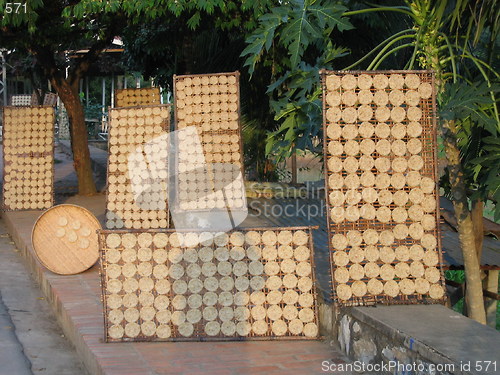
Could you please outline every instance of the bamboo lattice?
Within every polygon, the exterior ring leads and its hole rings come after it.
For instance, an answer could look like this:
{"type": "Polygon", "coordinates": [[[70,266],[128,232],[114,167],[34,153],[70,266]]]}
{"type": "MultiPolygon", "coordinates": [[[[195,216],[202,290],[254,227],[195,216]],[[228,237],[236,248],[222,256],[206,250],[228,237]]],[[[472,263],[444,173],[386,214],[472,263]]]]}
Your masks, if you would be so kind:
{"type": "Polygon", "coordinates": [[[53,194],[54,164],[54,111],[53,107],[35,106],[26,107],[4,107],[3,114],[3,159],[4,163],[3,180],[3,210],[37,210],[46,209],[52,206],[54,201],[53,194]]]}
{"type": "Polygon", "coordinates": [[[27,107],[33,105],[32,97],[34,96],[27,94],[23,94],[21,95],[12,95],[10,99],[10,105],[13,106],[22,106],[27,107]]]}
{"type": "Polygon", "coordinates": [[[107,341],[243,340],[274,339],[313,339],[318,337],[318,317],[315,286],[311,231],[309,227],[290,228],[258,228],[237,230],[227,233],[193,232],[176,232],[172,230],[126,231],[100,231],[99,236],[102,270],[101,276],[104,300],[105,337],[107,341]]]}
{"type": "Polygon", "coordinates": [[[168,228],[169,224],[168,205],[168,149],[166,139],[170,121],[170,105],[151,106],[110,109],[108,176],[108,182],[106,212],[106,228],[110,229],[131,228],[138,229],[161,228],[168,228]]]}
{"type": "Polygon", "coordinates": [[[152,87],[150,88],[135,88],[119,89],[115,90],[115,107],[128,107],[150,105],[161,105],[160,95],[161,96],[159,87],[152,87]]]}
{"type": "Polygon", "coordinates": [[[43,105],[46,106],[56,106],[57,104],[57,98],[58,98],[57,94],[53,93],[45,93],[45,95],[43,101],[43,105]]]}
{"type": "Polygon", "coordinates": [[[242,181],[243,171],[241,136],[239,120],[239,72],[230,73],[180,76],[174,76],[175,109],[176,125],[177,130],[190,131],[190,127],[194,127],[198,132],[192,136],[183,136],[181,131],[178,140],[177,179],[177,189],[176,206],[183,210],[202,210],[227,207],[232,210],[245,209],[246,205],[242,181]]]}
{"type": "Polygon", "coordinates": [[[432,73],[424,71],[354,72],[337,72],[323,71],[324,144],[328,213],[328,227],[334,297],[341,305],[358,305],[378,303],[404,303],[441,302],[445,301],[439,226],[439,204],[436,183],[437,179],[434,78],[432,73]]]}

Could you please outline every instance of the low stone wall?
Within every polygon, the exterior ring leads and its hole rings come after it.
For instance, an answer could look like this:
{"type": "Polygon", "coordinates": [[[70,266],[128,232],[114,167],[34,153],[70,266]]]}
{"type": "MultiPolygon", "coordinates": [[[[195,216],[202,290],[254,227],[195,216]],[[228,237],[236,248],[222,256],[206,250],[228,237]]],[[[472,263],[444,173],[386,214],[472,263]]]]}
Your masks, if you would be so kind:
{"type": "Polygon", "coordinates": [[[419,348],[419,343],[414,339],[403,334],[388,334],[388,332],[381,332],[381,327],[374,326],[353,315],[353,311],[345,311],[338,322],[337,333],[337,338],[343,352],[347,353],[353,360],[361,362],[366,365],[385,364],[386,368],[381,367],[379,372],[394,374],[431,374],[437,371],[430,371],[434,368],[441,374],[450,374],[445,370],[454,368],[452,361],[427,350],[431,348],[419,348]]]}
{"type": "MultiPolygon", "coordinates": [[[[471,320],[441,305],[412,305],[340,308],[322,301],[319,308],[322,333],[330,340],[339,344],[342,350],[353,361],[349,370],[370,374],[392,374],[399,375],[422,374],[500,374],[500,351],[499,347],[500,333],[488,327],[471,320]]],[[[326,372],[332,371],[335,365],[323,363],[321,368],[326,372]]]]}

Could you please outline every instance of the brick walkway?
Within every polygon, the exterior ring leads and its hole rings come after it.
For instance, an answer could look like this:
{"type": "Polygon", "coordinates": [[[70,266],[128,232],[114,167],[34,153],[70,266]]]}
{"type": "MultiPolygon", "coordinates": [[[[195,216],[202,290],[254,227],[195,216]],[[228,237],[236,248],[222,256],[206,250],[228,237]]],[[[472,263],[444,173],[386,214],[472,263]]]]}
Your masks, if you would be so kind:
{"type": "MultiPolygon", "coordinates": [[[[91,375],[110,374],[122,375],[135,374],[254,374],[260,373],[273,374],[309,374],[322,373],[321,363],[326,360],[330,362],[343,363],[347,360],[337,347],[321,341],[263,341],[233,342],[188,342],[166,343],[103,343],[103,318],[98,269],[97,265],[82,274],[71,276],[55,275],[41,266],[34,258],[31,243],[31,233],[34,222],[40,214],[40,211],[4,212],[4,218],[10,233],[25,257],[30,269],[53,307],[65,333],[75,346],[91,375]]],[[[73,197],[68,199],[68,203],[79,204],[91,210],[102,222],[104,207],[104,195],[92,197],[73,197]]],[[[56,186],[72,185],[73,174],[68,159],[61,157],[64,161],[56,166],[56,186]],[[65,185],[64,180],[70,183],[65,185]]]]}

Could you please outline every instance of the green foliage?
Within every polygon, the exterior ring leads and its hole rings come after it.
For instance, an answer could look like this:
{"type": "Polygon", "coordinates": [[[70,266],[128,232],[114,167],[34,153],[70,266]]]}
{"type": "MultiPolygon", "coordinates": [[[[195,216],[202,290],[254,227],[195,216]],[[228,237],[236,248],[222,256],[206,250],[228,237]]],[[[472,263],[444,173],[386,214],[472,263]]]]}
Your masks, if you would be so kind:
{"type": "Polygon", "coordinates": [[[487,82],[475,82],[471,84],[463,82],[457,83],[448,83],[444,88],[443,93],[440,97],[439,110],[439,117],[444,121],[459,119],[463,121],[470,118],[475,125],[486,129],[493,134],[500,130],[500,125],[488,111],[492,109],[494,105],[491,95],[500,91],[500,84],[495,84],[488,86],[487,82]]]}
{"type": "Polygon", "coordinates": [[[106,116],[107,112],[103,112],[104,107],[100,104],[90,102],[85,105],[84,110],[85,114],[85,118],[94,119],[99,119],[103,114],[104,113],[106,116]]]}
{"type": "Polygon", "coordinates": [[[309,46],[316,45],[319,50],[328,46],[329,37],[335,27],[340,31],[351,29],[352,25],[343,15],[346,8],[340,5],[325,1],[305,0],[293,0],[288,2],[283,2],[280,6],[272,8],[269,13],[262,15],[259,19],[259,26],[247,39],[248,47],[242,52],[242,56],[246,57],[245,66],[249,66],[249,72],[253,73],[255,66],[266,52],[269,52],[274,43],[287,49],[288,59],[284,65],[291,71],[297,70],[309,46]]]}
{"type": "Polygon", "coordinates": [[[345,55],[347,49],[336,47],[331,40],[333,30],[342,31],[353,28],[348,19],[342,16],[346,10],[344,6],[327,1],[304,1],[294,0],[281,3],[259,18],[259,25],[246,40],[247,46],[241,55],[246,58],[245,63],[251,75],[255,70],[257,65],[271,66],[273,71],[273,81],[268,88],[271,104],[278,126],[276,130],[269,133],[266,144],[266,154],[275,156],[281,160],[297,150],[306,150],[319,151],[319,138],[321,134],[322,114],[321,93],[318,70],[325,68],[331,69],[331,61],[345,55]]]}
{"type": "Polygon", "coordinates": [[[242,51],[242,56],[248,56],[245,62],[245,66],[249,66],[249,71],[251,75],[254,72],[255,66],[260,59],[265,51],[269,51],[273,43],[277,27],[281,25],[286,19],[284,12],[278,8],[273,8],[274,13],[262,15],[259,20],[259,28],[250,35],[247,39],[248,46],[242,51]]]}
{"type": "MultiPolygon", "coordinates": [[[[462,284],[465,282],[465,272],[462,270],[449,270],[445,271],[445,279],[453,281],[462,284]]],[[[464,304],[465,300],[464,298],[460,298],[452,307],[453,310],[461,314],[464,314],[464,304]]]]}
{"type": "Polygon", "coordinates": [[[498,222],[500,219],[500,197],[500,139],[497,137],[490,136],[482,139],[482,151],[481,156],[475,158],[470,161],[474,169],[474,182],[483,190],[482,195],[496,202],[494,213],[494,220],[498,222]]]}
{"type": "Polygon", "coordinates": [[[270,181],[274,181],[278,179],[277,171],[269,161],[265,154],[265,143],[267,132],[258,119],[250,119],[248,115],[242,113],[241,122],[242,138],[244,150],[243,155],[244,155],[245,171],[249,180],[270,181]]]}
{"type": "Polygon", "coordinates": [[[0,0],[0,8],[2,12],[2,17],[0,21],[0,25],[3,27],[9,26],[20,27],[25,27],[28,32],[32,35],[36,30],[36,23],[38,19],[38,15],[37,10],[44,5],[42,0],[35,0],[22,2],[26,4],[26,8],[22,7],[18,8],[18,7],[12,5],[12,1],[4,0],[0,0]],[[12,8],[12,12],[7,12],[6,7],[10,1],[12,8]]]}
{"type": "MultiPolygon", "coordinates": [[[[27,1],[26,13],[22,12],[8,14],[4,12],[0,22],[2,27],[0,35],[0,44],[10,50],[14,50],[19,54],[34,56],[35,63],[39,68],[43,68],[46,75],[54,75],[58,69],[60,78],[64,75],[60,72],[65,70],[68,64],[70,65],[69,75],[81,73],[82,61],[89,62],[96,59],[99,51],[108,46],[124,20],[121,13],[112,14],[100,12],[100,8],[95,7],[80,15],[79,19],[74,17],[78,10],[81,3],[58,0],[47,2],[39,0],[27,1]],[[90,48],[94,52],[87,57],[77,56],[68,60],[64,54],[68,51],[81,49],[90,48]]],[[[6,1],[0,0],[0,7],[4,9],[6,1]]]]}
{"type": "Polygon", "coordinates": [[[215,19],[217,28],[226,30],[240,28],[247,30],[255,26],[252,19],[263,13],[274,2],[266,0],[243,0],[239,1],[211,0],[178,0],[174,1],[168,0],[108,0],[104,2],[92,0],[82,0],[66,12],[66,16],[82,20],[87,14],[98,12],[111,15],[124,14],[130,22],[137,24],[142,24],[146,21],[159,20],[172,20],[179,19],[192,30],[198,28],[203,22],[204,16],[208,15],[215,19]]]}
{"type": "Polygon", "coordinates": [[[167,78],[172,76],[176,58],[177,43],[171,42],[180,36],[177,32],[177,24],[168,22],[150,21],[147,26],[143,25],[129,25],[124,28],[122,35],[125,51],[122,57],[123,62],[129,71],[134,71],[141,72],[147,78],[153,76],[164,86],[167,78]]]}
{"type": "Polygon", "coordinates": [[[465,281],[465,274],[463,270],[449,270],[445,271],[445,279],[454,281],[455,282],[460,283],[464,283],[465,281]]]}
{"type": "MultiPolygon", "coordinates": [[[[465,282],[465,272],[462,270],[446,270],[445,273],[445,279],[453,281],[461,284],[465,282]]],[[[453,310],[459,313],[464,314],[464,305],[465,301],[462,297],[456,304],[452,306],[453,310]]],[[[500,330],[500,301],[497,302],[496,323],[496,330],[500,330]]],[[[500,278],[499,280],[499,291],[500,289],[500,278]]]]}
{"type": "Polygon", "coordinates": [[[296,150],[310,150],[317,153],[321,151],[318,140],[321,135],[322,113],[321,90],[319,83],[318,65],[324,65],[320,63],[314,66],[302,63],[299,70],[286,72],[284,76],[269,87],[268,92],[278,92],[279,99],[270,101],[275,115],[275,120],[280,123],[279,128],[268,134],[266,145],[266,153],[275,155],[279,161],[289,156],[296,150]]]}

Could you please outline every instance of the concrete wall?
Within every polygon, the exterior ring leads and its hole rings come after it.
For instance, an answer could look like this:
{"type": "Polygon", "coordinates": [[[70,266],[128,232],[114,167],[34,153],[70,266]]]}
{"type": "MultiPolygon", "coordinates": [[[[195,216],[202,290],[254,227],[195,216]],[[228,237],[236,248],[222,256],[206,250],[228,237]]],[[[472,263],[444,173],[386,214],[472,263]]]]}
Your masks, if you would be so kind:
{"type": "MultiPolygon", "coordinates": [[[[342,351],[353,361],[352,365],[358,367],[351,369],[362,373],[406,375],[415,374],[493,374],[500,373],[500,333],[488,327],[471,320],[441,305],[410,305],[340,308],[322,301],[320,305],[320,317],[322,334],[339,345],[342,351]],[[497,361],[496,365],[488,362],[497,361]],[[489,369],[484,370],[489,363],[489,369]]],[[[323,371],[330,372],[329,364],[323,364],[323,371]]]]}

